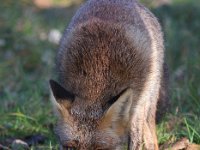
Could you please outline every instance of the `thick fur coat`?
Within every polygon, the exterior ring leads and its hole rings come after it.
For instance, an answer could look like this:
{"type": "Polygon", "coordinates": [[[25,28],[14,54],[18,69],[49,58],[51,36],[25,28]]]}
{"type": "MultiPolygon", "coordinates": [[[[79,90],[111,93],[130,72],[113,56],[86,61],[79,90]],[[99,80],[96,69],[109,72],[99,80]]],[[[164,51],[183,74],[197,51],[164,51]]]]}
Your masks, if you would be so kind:
{"type": "Polygon", "coordinates": [[[166,99],[166,85],[164,79],[164,54],[163,37],[159,23],[152,13],[146,8],[134,0],[88,0],[76,13],[63,35],[58,52],[56,65],[59,77],[59,84],[52,80],[50,81],[53,97],[53,102],[59,118],[55,130],[61,144],[64,149],[68,148],[80,150],[124,150],[124,145],[128,144],[128,149],[133,150],[138,150],[143,149],[154,150],[158,149],[156,133],[155,118],[157,102],[166,99]]]}

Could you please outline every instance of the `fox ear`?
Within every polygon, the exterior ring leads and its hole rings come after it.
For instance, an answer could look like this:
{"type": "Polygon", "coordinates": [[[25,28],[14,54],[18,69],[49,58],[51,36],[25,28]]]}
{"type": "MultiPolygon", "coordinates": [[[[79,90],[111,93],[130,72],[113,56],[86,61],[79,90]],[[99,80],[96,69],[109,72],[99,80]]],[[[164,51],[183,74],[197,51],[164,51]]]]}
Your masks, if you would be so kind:
{"type": "Polygon", "coordinates": [[[66,90],[65,88],[60,85],[60,84],[53,80],[51,80],[49,81],[51,89],[56,100],[67,100],[72,102],[74,99],[74,95],[66,90]]]}
{"type": "MultiPolygon", "coordinates": [[[[122,126],[127,125],[128,122],[130,118],[130,113],[132,105],[133,99],[133,90],[131,89],[127,89],[121,93],[118,97],[118,98],[109,108],[105,113],[103,118],[102,119],[102,125],[104,126],[105,124],[110,125],[115,122],[121,122],[121,124],[122,126]]],[[[120,126],[119,127],[120,129],[120,126]]]]}
{"type": "Polygon", "coordinates": [[[57,109],[61,114],[65,115],[64,114],[68,113],[68,109],[72,106],[71,105],[75,98],[74,94],[73,94],[69,92],[63,87],[60,84],[53,80],[51,80],[49,81],[50,85],[51,93],[52,98],[51,98],[53,105],[56,111],[57,109]]]}

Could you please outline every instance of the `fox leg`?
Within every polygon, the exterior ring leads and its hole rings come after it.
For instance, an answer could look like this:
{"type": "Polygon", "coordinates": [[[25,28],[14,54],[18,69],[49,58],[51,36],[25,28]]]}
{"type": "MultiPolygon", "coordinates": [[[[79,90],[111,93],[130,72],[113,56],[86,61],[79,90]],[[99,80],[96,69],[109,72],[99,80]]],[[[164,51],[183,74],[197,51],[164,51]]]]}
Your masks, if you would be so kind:
{"type": "Polygon", "coordinates": [[[142,149],[149,150],[158,150],[157,138],[156,133],[155,115],[156,107],[156,103],[155,105],[150,103],[149,105],[148,103],[144,105],[135,110],[134,115],[131,121],[130,141],[129,146],[129,150],[144,150],[142,149]]]}
{"type": "Polygon", "coordinates": [[[153,108],[151,107],[148,114],[147,119],[147,120],[144,125],[144,131],[143,136],[145,145],[145,149],[150,150],[158,150],[159,148],[158,149],[158,144],[156,132],[156,127],[155,114],[156,108],[153,108]]]}
{"type": "Polygon", "coordinates": [[[136,127],[134,131],[132,130],[130,134],[130,138],[131,136],[129,146],[129,150],[141,150],[142,141],[142,137],[141,137],[139,132],[141,131],[137,128],[136,127]]]}
{"type": "MultiPolygon", "coordinates": [[[[144,119],[145,121],[144,116],[144,111],[136,112],[138,111],[136,111],[133,117],[132,116],[131,125],[130,137],[129,150],[142,150],[144,145],[143,137],[143,133],[144,119]]],[[[140,109],[136,109],[138,110],[140,109]]]]}

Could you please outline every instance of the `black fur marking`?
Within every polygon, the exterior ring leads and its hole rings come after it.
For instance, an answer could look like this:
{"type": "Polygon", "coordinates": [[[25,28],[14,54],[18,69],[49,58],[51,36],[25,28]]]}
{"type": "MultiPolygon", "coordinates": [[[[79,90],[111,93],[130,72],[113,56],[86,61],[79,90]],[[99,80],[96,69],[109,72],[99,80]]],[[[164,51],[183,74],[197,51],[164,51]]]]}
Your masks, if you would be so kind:
{"type": "Polygon", "coordinates": [[[50,80],[50,82],[49,80],[50,86],[52,90],[53,94],[57,101],[59,99],[66,100],[64,99],[69,100],[72,102],[73,102],[75,98],[74,94],[73,94],[69,92],[63,87],[55,81],[54,80],[50,80]]]}
{"type": "Polygon", "coordinates": [[[129,134],[128,137],[128,141],[127,150],[130,150],[130,146],[131,138],[129,134]]]}
{"type": "Polygon", "coordinates": [[[104,110],[108,110],[119,98],[126,90],[127,89],[123,90],[118,94],[115,96],[114,96],[111,98],[110,99],[103,108],[104,111],[107,112],[104,110]]]}

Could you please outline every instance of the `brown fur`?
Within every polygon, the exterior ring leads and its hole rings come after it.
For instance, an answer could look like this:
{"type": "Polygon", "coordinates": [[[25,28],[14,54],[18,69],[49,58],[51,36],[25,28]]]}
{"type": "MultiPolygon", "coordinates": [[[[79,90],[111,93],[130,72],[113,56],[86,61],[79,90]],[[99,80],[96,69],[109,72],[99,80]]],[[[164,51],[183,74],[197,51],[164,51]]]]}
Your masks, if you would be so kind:
{"type": "Polygon", "coordinates": [[[155,18],[149,11],[134,0],[89,0],[79,9],[66,30],[61,41],[57,57],[57,68],[61,85],[53,81],[50,82],[53,95],[55,99],[53,102],[58,114],[59,118],[55,131],[58,136],[61,143],[64,147],[73,147],[79,150],[95,150],[99,149],[118,150],[123,149],[123,145],[127,143],[130,136],[129,149],[134,150],[138,150],[143,147],[150,150],[158,149],[155,124],[155,116],[158,99],[162,99],[162,94],[159,95],[159,90],[166,90],[161,85],[163,73],[163,44],[162,33],[159,24],[155,18]]]}

